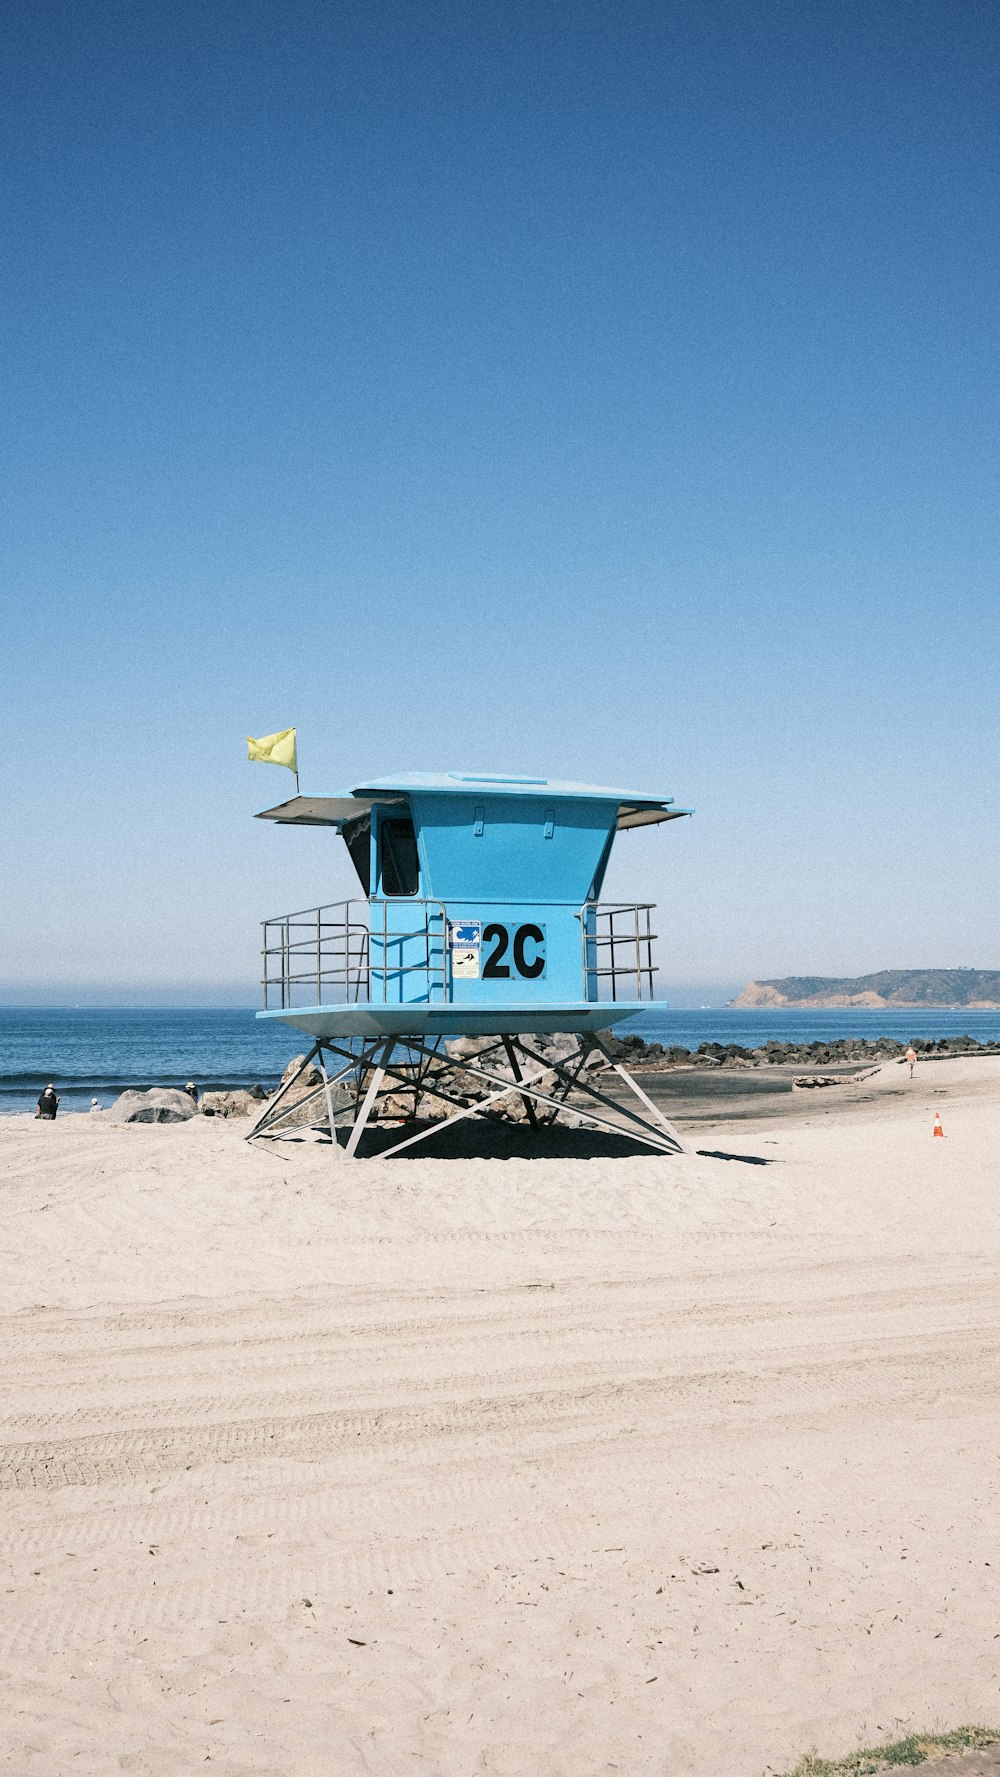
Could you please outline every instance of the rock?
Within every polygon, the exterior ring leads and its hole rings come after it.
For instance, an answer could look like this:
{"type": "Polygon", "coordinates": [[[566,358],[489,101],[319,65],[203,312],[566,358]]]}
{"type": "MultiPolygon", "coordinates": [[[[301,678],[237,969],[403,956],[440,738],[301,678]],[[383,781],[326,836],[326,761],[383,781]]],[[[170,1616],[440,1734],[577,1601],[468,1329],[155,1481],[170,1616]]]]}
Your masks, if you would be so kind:
{"type": "MultiPolygon", "coordinates": [[[[299,1101],[304,1099],[323,1083],[322,1071],[314,1064],[310,1064],[292,1086],[283,1092],[280,1109],[283,1113],[290,1112],[299,1101]]],[[[308,1122],[319,1116],[321,1108],[325,1113],[325,1100],[321,1097],[313,1097],[304,1108],[302,1119],[293,1119],[285,1126],[298,1127],[300,1122],[308,1122]]],[[[283,1073],[274,1097],[285,1087],[305,1061],[305,1057],[300,1055],[292,1059],[283,1073]]],[[[237,1110],[224,1110],[217,1114],[229,1115],[254,1114],[259,1107],[260,1101],[268,1096],[261,1088],[255,1087],[253,1091],[255,1103],[247,1113],[237,1110]]],[[[332,1091],[335,1107],[340,1108],[343,1095],[340,1089],[334,1087],[332,1091]]],[[[210,1109],[206,1114],[214,1114],[210,1109]]]]}
{"type": "MultiPolygon", "coordinates": [[[[419,1117],[433,1120],[442,1120],[454,1115],[461,1106],[428,1092],[421,1095],[419,1117]]],[[[455,1095],[461,1097],[461,1092],[455,1095]]]]}
{"type": "MultiPolygon", "coordinates": [[[[297,1084],[304,1089],[322,1083],[322,1073],[315,1064],[311,1064],[305,1070],[297,1084]]],[[[297,1071],[305,1061],[305,1055],[300,1055],[293,1058],[286,1067],[281,1077],[280,1085],[284,1085],[297,1071]]]]}
{"type": "MultiPolygon", "coordinates": [[[[566,1033],[546,1033],[539,1035],[528,1035],[524,1037],[525,1043],[545,1060],[555,1062],[565,1060],[575,1052],[579,1045],[579,1037],[566,1033]]],[[[522,1058],[520,1062],[523,1071],[528,1071],[531,1064],[526,1062],[522,1058]]]]}
{"type": "Polygon", "coordinates": [[[455,1060],[472,1059],[493,1046],[497,1040],[494,1036],[477,1037],[471,1036],[447,1040],[444,1046],[448,1057],[455,1060]]]}
{"type": "MultiPolygon", "coordinates": [[[[484,1113],[488,1116],[501,1116],[505,1122],[522,1123],[528,1121],[528,1117],[523,1096],[513,1092],[495,1101],[484,1113]]],[[[538,1106],[539,1111],[544,1112],[544,1107],[538,1106]]]]}
{"type": "MultiPolygon", "coordinates": [[[[254,1101],[248,1114],[256,1115],[262,1108],[264,1100],[271,1104],[282,1094],[277,1108],[281,1129],[286,1132],[306,1127],[313,1122],[326,1122],[326,1094],[315,1089],[323,1086],[322,1071],[312,1063],[294,1084],[282,1091],[304,1060],[301,1055],[293,1059],[286,1068],[278,1087],[270,1095],[257,1086],[252,1089],[254,1101]]],[[[342,1085],[331,1085],[330,1093],[335,1115],[345,1110],[354,1100],[342,1085]]],[[[222,1114],[245,1114],[237,1110],[222,1114]]]]}
{"type": "Polygon", "coordinates": [[[380,1099],[373,1114],[379,1122],[412,1121],[414,1113],[414,1101],[412,1093],[396,1093],[390,1092],[380,1099]]]}
{"type": "Polygon", "coordinates": [[[147,1090],[127,1090],[119,1096],[107,1114],[109,1120],[122,1123],[179,1123],[189,1119],[196,1113],[196,1106],[188,1093],[180,1089],[154,1088],[147,1090]]]}
{"type": "MultiPolygon", "coordinates": [[[[414,1095],[412,1091],[402,1091],[391,1092],[378,1102],[377,1111],[379,1121],[414,1121],[414,1095]]],[[[436,1121],[452,1115],[459,1107],[428,1091],[421,1094],[416,1118],[421,1121],[436,1121]]]]}
{"type": "Polygon", "coordinates": [[[264,1095],[258,1088],[253,1090],[210,1091],[203,1094],[198,1108],[204,1116],[241,1117],[255,1114],[259,1109],[264,1095]]]}

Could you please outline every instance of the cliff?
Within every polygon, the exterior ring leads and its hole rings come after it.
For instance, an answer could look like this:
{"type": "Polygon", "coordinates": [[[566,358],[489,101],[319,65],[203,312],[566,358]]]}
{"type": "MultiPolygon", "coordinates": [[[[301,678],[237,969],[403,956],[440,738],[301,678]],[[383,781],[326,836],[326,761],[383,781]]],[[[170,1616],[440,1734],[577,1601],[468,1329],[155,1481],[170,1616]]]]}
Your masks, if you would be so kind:
{"type": "Polygon", "coordinates": [[[1000,971],[927,969],[923,970],[886,970],[856,978],[792,977],[749,982],[733,1005],[737,1008],[857,1008],[1000,1009],[1000,971]]]}

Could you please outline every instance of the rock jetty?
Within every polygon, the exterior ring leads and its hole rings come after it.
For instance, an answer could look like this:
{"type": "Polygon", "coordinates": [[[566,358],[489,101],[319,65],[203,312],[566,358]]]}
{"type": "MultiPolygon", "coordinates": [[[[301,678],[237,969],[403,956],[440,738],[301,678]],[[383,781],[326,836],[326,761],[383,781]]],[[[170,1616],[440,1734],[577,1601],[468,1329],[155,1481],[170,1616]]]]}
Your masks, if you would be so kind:
{"type": "MultiPolygon", "coordinates": [[[[736,1044],[702,1043],[695,1052],[678,1045],[666,1047],[656,1042],[648,1043],[638,1036],[618,1036],[609,1031],[600,1034],[610,1054],[631,1069],[664,1070],[677,1067],[744,1068],[779,1065],[801,1068],[849,1064],[862,1064],[904,1057],[910,1043],[886,1037],[872,1039],[848,1038],[805,1044],[784,1043],[774,1040],[751,1050],[736,1044]]],[[[981,1042],[968,1035],[937,1039],[912,1039],[912,1046],[921,1060],[963,1056],[1000,1054],[1000,1041],[981,1042]]]]}

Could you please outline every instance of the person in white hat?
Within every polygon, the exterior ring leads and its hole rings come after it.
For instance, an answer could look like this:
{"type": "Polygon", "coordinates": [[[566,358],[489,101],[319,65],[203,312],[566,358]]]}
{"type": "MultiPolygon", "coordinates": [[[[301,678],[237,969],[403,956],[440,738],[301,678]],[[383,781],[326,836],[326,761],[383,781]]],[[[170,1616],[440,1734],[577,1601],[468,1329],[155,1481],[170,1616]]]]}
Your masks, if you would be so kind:
{"type": "Polygon", "coordinates": [[[53,1084],[49,1083],[39,1097],[37,1104],[36,1117],[45,1120],[54,1120],[57,1114],[58,1106],[60,1101],[57,1095],[53,1084]]]}
{"type": "Polygon", "coordinates": [[[99,1100],[94,1096],[91,1101],[90,1108],[91,1113],[99,1112],[101,1108],[99,1100]]]}

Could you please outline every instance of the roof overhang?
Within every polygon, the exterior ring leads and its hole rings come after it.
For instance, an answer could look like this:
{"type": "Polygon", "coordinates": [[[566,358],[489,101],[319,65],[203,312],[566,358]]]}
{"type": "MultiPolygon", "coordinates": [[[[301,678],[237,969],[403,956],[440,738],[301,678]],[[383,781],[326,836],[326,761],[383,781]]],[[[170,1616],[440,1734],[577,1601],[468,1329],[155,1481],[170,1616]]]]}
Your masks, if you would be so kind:
{"type": "MultiPolygon", "coordinates": [[[[271,820],[281,824],[342,827],[352,821],[369,814],[374,805],[404,804],[408,798],[401,791],[374,791],[339,797],[298,795],[284,803],[260,812],[255,818],[271,820]]],[[[661,823],[691,815],[693,810],[675,808],[669,804],[624,802],[619,805],[616,820],[617,830],[623,830],[661,823]]]]}
{"type": "Polygon", "coordinates": [[[693,814],[693,810],[668,807],[641,807],[622,805],[619,809],[616,823],[618,831],[679,819],[693,814]]]}
{"type": "Polygon", "coordinates": [[[334,797],[336,798],[299,795],[284,803],[258,813],[255,818],[272,820],[283,824],[338,827],[370,813],[373,805],[405,801],[402,796],[386,794],[368,796],[334,797]]]}

